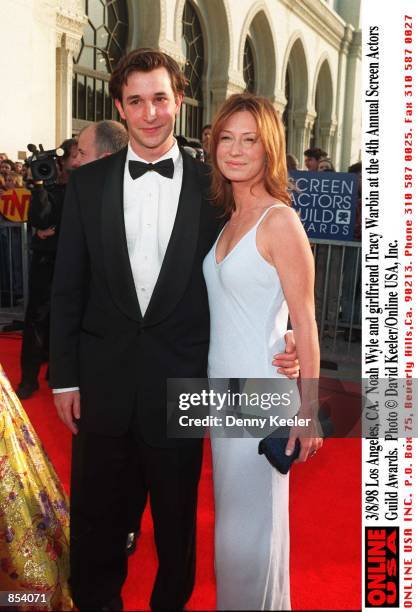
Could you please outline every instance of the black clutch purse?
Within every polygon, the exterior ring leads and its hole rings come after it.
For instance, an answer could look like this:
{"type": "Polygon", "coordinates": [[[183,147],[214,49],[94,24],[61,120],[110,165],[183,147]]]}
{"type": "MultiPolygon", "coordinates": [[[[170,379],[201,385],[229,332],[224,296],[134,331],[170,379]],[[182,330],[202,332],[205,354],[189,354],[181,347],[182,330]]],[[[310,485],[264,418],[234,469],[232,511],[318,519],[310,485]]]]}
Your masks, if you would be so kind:
{"type": "MultiPolygon", "coordinates": [[[[294,451],[290,456],[285,455],[285,450],[289,439],[290,431],[290,427],[280,429],[282,436],[278,437],[276,431],[271,434],[260,441],[258,448],[258,454],[264,454],[271,465],[283,474],[287,474],[292,464],[299,455],[301,446],[298,438],[296,441],[294,451]]],[[[333,426],[330,417],[320,408],[318,415],[324,437],[330,436],[333,430],[333,426]]]]}
{"type": "Polygon", "coordinates": [[[294,451],[289,457],[285,453],[286,446],[289,438],[290,428],[288,428],[287,437],[275,437],[275,432],[260,441],[258,448],[258,454],[264,454],[267,459],[273,467],[283,474],[287,474],[294,460],[299,456],[300,450],[300,443],[298,438],[296,441],[294,451]]]}

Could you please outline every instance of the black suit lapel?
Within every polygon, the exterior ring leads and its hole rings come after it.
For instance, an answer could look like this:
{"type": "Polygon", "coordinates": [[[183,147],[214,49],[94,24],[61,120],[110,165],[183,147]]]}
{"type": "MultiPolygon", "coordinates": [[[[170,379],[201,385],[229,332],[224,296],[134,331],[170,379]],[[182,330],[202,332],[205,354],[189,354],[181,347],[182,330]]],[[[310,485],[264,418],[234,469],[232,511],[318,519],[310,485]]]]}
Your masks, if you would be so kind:
{"type": "Polygon", "coordinates": [[[144,318],[144,325],[152,326],[160,322],[170,314],[186,290],[193,264],[198,240],[202,193],[202,188],[194,160],[187,154],[182,153],[183,157],[183,178],[177,213],[173,229],[157,282],[144,318]]]}
{"type": "Polygon", "coordinates": [[[109,287],[113,300],[121,311],[130,318],[137,321],[141,321],[142,317],[138,301],[128,253],[124,220],[123,197],[123,179],[127,150],[126,148],[109,159],[109,166],[103,192],[101,228],[105,269],[109,287]]]}

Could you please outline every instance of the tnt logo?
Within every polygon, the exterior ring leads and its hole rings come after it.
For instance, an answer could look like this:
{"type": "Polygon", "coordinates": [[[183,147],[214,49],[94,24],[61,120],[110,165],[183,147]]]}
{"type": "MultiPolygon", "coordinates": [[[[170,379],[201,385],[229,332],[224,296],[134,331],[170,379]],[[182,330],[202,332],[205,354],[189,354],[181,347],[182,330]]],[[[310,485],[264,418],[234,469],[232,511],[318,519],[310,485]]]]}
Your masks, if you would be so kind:
{"type": "Polygon", "coordinates": [[[29,204],[31,196],[31,192],[29,190],[22,188],[15,188],[3,192],[0,196],[0,214],[1,214],[10,221],[17,222],[23,222],[27,221],[28,215],[29,204]]]}

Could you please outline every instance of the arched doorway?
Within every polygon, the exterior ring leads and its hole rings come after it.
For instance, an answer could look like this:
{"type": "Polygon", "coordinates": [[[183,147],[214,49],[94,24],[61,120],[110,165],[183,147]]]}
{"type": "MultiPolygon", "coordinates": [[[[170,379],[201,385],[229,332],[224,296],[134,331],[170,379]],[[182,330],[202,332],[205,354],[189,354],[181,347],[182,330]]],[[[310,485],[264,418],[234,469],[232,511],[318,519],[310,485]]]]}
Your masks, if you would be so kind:
{"type": "Polygon", "coordinates": [[[267,97],[273,99],[276,86],[276,53],[273,32],[268,16],[265,10],[260,8],[258,3],[250,12],[247,16],[241,33],[239,69],[243,76],[246,91],[250,91],[267,97]]]}

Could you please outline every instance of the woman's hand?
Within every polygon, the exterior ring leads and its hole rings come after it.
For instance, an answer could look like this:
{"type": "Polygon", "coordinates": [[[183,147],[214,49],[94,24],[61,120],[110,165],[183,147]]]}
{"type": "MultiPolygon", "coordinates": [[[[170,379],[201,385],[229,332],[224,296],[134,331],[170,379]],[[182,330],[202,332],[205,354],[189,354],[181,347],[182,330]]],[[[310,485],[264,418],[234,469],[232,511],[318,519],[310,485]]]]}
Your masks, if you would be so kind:
{"type": "Polygon", "coordinates": [[[301,413],[298,413],[298,418],[310,419],[308,425],[304,426],[297,425],[291,428],[288,442],[286,446],[286,455],[290,456],[294,451],[296,441],[298,438],[301,446],[299,455],[295,462],[304,462],[315,454],[323,445],[322,430],[318,419],[302,415],[301,413]]]}

